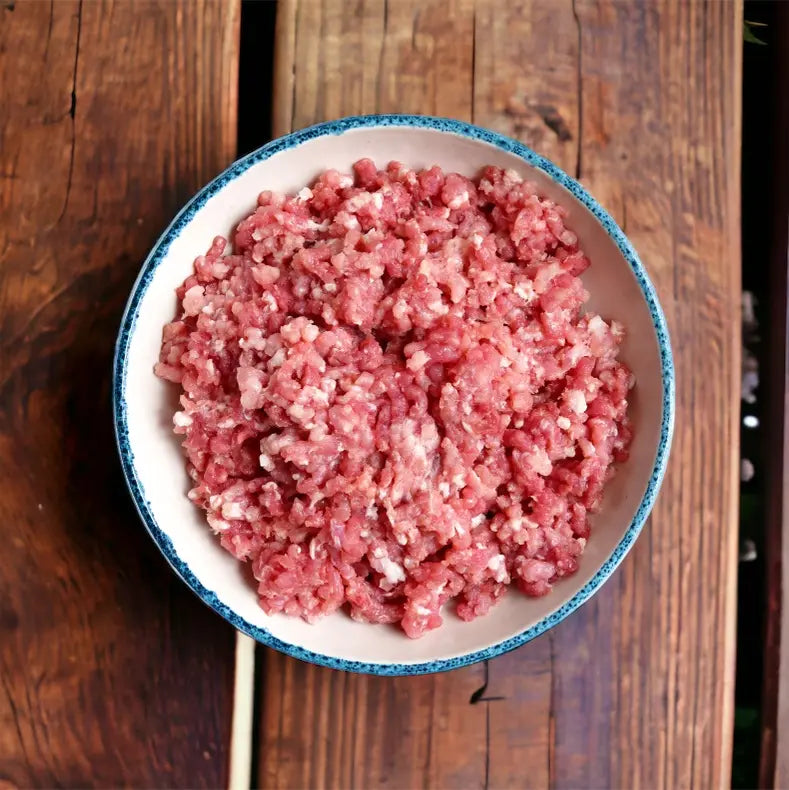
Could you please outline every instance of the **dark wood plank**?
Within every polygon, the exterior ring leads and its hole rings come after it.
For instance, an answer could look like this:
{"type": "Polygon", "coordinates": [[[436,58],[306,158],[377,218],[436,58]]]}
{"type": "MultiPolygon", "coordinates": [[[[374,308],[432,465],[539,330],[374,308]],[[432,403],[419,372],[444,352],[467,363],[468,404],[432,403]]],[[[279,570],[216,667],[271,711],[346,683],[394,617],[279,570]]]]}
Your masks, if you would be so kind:
{"type": "Polygon", "coordinates": [[[766,532],[767,596],[760,786],[779,788],[789,786],[789,368],[787,360],[789,349],[789,152],[789,54],[783,44],[789,31],[789,7],[781,3],[774,10],[771,37],[775,43],[769,52],[775,80],[767,91],[774,115],[772,161],[772,236],[768,278],[769,292],[767,310],[767,363],[763,372],[766,414],[764,430],[766,468],[765,477],[767,528],[766,532]]]}
{"type": "Polygon", "coordinates": [[[594,600],[545,637],[490,663],[483,699],[470,706],[468,691],[486,680],[480,666],[428,679],[376,679],[337,675],[266,652],[262,702],[260,784],[278,787],[362,787],[377,782],[389,787],[727,787],[731,752],[736,578],[740,340],[739,157],[742,6],[740,2],[554,2],[417,2],[291,0],[282,3],[278,19],[274,117],[276,134],[326,118],[361,112],[388,111],[439,113],[472,120],[519,137],[579,177],[627,229],[655,281],[672,330],[678,369],[678,424],[671,467],[650,525],[623,567],[594,600]],[[343,726],[362,710],[364,725],[343,726]],[[283,768],[283,754],[298,755],[283,768]],[[385,737],[394,721],[398,737],[385,737]]]}
{"type": "Polygon", "coordinates": [[[233,631],[178,583],[136,519],[121,477],[112,432],[109,383],[113,343],[125,299],[147,250],[182,202],[232,159],[235,149],[238,2],[22,2],[0,3],[0,377],[0,519],[6,532],[0,567],[0,785],[24,787],[103,786],[221,786],[226,782],[232,694],[233,631]]]}

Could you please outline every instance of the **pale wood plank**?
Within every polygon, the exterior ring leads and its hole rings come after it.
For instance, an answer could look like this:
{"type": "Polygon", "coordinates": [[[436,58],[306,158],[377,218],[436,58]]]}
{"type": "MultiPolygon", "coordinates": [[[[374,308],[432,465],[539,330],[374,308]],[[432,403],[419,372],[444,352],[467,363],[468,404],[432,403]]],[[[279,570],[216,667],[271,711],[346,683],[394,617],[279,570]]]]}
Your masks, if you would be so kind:
{"type": "MultiPolygon", "coordinates": [[[[258,780],[266,788],[377,787],[400,790],[404,787],[474,787],[485,783],[487,714],[484,704],[469,706],[469,699],[484,683],[483,666],[432,677],[386,679],[352,676],[303,664],[265,650],[263,680],[258,780]]],[[[469,0],[454,1],[324,2],[281,2],[278,12],[273,133],[279,134],[325,119],[372,112],[431,112],[470,118],[472,105],[473,5],[469,0]]]]}
{"type": "Polygon", "coordinates": [[[728,785],[731,748],[736,567],[739,370],[739,136],[742,3],[601,2],[430,3],[291,0],[280,18],[295,43],[280,46],[279,73],[285,87],[276,99],[289,128],[358,112],[392,111],[438,113],[468,119],[523,139],[585,182],[630,234],[658,288],[673,334],[678,370],[678,427],[671,467],[652,521],[623,567],[594,600],[547,636],[491,663],[485,701],[470,707],[463,698],[482,678],[474,668],[434,679],[402,680],[343,678],[266,653],[271,673],[263,697],[261,782],[277,780],[279,786],[362,786],[376,777],[342,774],[349,753],[380,766],[380,748],[403,756],[390,767],[387,786],[453,786],[459,776],[419,751],[431,710],[424,687],[439,700],[449,691],[443,712],[450,739],[443,742],[464,765],[463,781],[492,786],[722,787],[728,785]],[[367,711],[369,726],[351,735],[320,717],[293,719],[301,709],[367,711]],[[301,756],[298,771],[277,774],[275,755],[296,745],[301,756]],[[382,722],[406,721],[394,744],[382,722]],[[290,672],[299,675],[286,694],[280,687],[290,672]]]}

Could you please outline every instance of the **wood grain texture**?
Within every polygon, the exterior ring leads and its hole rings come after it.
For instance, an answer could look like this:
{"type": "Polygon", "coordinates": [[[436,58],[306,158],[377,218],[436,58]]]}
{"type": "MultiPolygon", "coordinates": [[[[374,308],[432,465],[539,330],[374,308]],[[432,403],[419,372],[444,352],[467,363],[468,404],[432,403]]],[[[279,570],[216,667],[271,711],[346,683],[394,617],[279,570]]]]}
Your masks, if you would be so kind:
{"type": "Polygon", "coordinates": [[[638,248],[658,289],[672,332],[678,372],[678,421],[672,461],[658,504],[641,540],[613,578],[593,600],[549,634],[488,664],[433,677],[392,679],[353,677],[301,664],[266,650],[260,733],[260,785],[268,787],[549,787],[707,788],[728,786],[731,756],[736,575],[739,368],[740,360],[739,159],[742,7],[740,2],[569,0],[498,3],[493,0],[283,0],[278,17],[274,107],[275,134],[347,114],[388,111],[443,114],[476,122],[519,138],[579,178],[617,218],[638,248]]]}
{"type": "Polygon", "coordinates": [[[0,518],[5,535],[0,565],[0,786],[77,787],[102,786],[171,787],[222,786],[226,781],[233,661],[233,630],[202,606],[173,575],[139,524],[122,481],[113,439],[109,399],[112,350],[122,308],[147,250],[184,200],[232,159],[235,152],[238,2],[22,2],[0,3],[0,387],[0,518]]]}

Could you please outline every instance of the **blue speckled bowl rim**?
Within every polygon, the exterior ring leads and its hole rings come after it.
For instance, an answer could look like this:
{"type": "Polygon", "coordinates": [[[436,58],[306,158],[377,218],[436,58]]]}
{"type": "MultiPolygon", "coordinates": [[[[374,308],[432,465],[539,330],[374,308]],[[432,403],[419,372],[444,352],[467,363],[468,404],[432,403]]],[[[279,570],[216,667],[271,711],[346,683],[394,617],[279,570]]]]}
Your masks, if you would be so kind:
{"type": "Polygon", "coordinates": [[[519,142],[489,130],[456,120],[426,116],[404,115],[372,115],[345,118],[312,126],[275,140],[235,162],[196,194],[183,208],[158,240],[146,260],[134,285],[124,313],[116,345],[113,369],[113,408],[116,438],[125,479],[138,512],[148,531],[173,569],[203,601],[237,628],[263,644],[299,659],[336,669],[387,676],[424,674],[454,669],[497,656],[520,646],[556,625],[591,597],[614,571],[635,541],[653,506],[665,472],[673,430],[675,405],[675,378],[672,354],[667,326],[653,286],[638,256],[623,232],[609,215],[581,185],[555,165],[519,142]],[[141,301],[168,249],[197,211],[217,192],[253,165],[290,148],[326,135],[338,135],[353,129],[376,127],[411,127],[432,129],[487,143],[519,157],[571,192],[597,219],[615,243],[634,273],[650,312],[659,347],[662,383],[662,414],[660,436],[653,469],[643,498],[625,534],[603,566],[570,600],[527,630],[487,648],[452,658],[416,663],[382,663],[360,662],[319,654],[282,641],[263,629],[248,622],[218,599],[217,595],[202,584],[178,555],[168,534],[158,525],[137,474],[129,438],[125,389],[129,348],[141,301]]]}

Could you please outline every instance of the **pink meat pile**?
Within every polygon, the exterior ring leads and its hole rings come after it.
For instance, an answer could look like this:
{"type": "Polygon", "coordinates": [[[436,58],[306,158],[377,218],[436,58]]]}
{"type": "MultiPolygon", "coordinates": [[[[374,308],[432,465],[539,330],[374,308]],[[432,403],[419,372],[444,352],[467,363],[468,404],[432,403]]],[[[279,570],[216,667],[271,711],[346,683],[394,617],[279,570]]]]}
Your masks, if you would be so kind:
{"type": "Polygon", "coordinates": [[[588,513],[596,507],[613,462],[625,460],[630,434],[625,410],[633,376],[616,358],[623,328],[580,309],[588,296],[579,277],[589,263],[564,220],[565,212],[513,172],[487,167],[475,181],[434,168],[416,172],[394,161],[381,171],[369,160],[360,160],[349,177],[331,169],[293,197],[263,192],[254,211],[237,226],[231,244],[219,236],[178,291],[180,317],[165,327],[157,375],[180,384],[182,409],[174,415],[175,431],[182,435],[193,487],[189,494],[232,555],[252,564],[262,608],[312,620],[344,606],[353,618],[370,623],[397,623],[413,638],[442,624],[441,609],[449,600],[464,621],[486,613],[511,583],[528,596],[546,595],[555,581],[575,571],[590,531],[588,513]]]}

